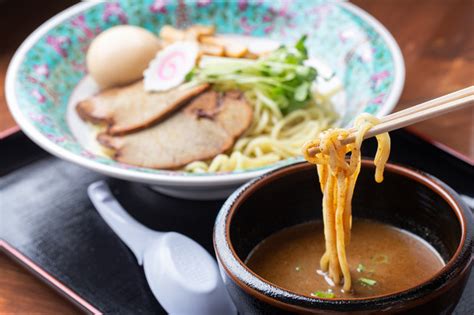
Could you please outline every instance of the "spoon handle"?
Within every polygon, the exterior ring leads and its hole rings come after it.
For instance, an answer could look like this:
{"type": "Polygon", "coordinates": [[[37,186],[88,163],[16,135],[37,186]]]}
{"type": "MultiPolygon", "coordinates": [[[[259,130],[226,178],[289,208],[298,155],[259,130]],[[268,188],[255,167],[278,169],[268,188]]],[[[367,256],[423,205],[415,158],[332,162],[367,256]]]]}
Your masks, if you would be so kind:
{"type": "Polygon", "coordinates": [[[109,226],[132,251],[135,255],[139,264],[143,265],[143,258],[145,250],[151,241],[155,240],[164,233],[151,230],[138,222],[127,213],[112,194],[107,184],[103,181],[97,181],[88,186],[88,195],[100,215],[109,226]]]}

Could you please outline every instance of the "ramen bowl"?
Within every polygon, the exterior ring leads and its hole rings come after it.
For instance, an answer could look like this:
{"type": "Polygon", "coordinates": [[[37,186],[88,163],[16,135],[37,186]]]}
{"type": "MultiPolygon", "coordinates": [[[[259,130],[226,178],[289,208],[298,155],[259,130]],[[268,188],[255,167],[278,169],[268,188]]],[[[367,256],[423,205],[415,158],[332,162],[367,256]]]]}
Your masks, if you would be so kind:
{"type": "Polygon", "coordinates": [[[80,99],[85,92],[81,84],[88,79],[85,63],[85,54],[91,41],[102,31],[119,24],[137,25],[156,33],[166,24],[178,27],[194,24],[214,24],[218,32],[258,37],[267,40],[274,40],[284,44],[293,44],[302,34],[308,34],[307,43],[310,55],[318,64],[322,75],[333,78],[339,83],[339,91],[332,99],[340,118],[336,125],[348,126],[354,117],[361,112],[368,112],[380,117],[390,112],[398,101],[404,82],[404,64],[400,50],[392,36],[381,24],[368,14],[351,3],[319,1],[225,1],[207,0],[131,1],[121,0],[117,1],[84,1],[58,14],[42,25],[25,40],[12,59],[6,78],[6,96],[10,110],[21,129],[35,142],[49,152],[61,158],[101,173],[122,179],[150,184],[161,192],[178,197],[198,199],[213,199],[226,197],[241,184],[276,167],[291,164],[299,159],[293,158],[265,167],[218,174],[193,174],[185,172],[144,168],[120,163],[103,154],[94,139],[91,143],[75,112],[73,99],[80,99]]]}
{"type": "Polygon", "coordinates": [[[353,198],[353,217],[370,219],[406,230],[424,239],[441,255],[446,265],[428,280],[406,290],[369,298],[327,299],[301,295],[273,284],[253,272],[244,262],[254,247],[270,235],[287,227],[314,220],[321,220],[321,194],[314,165],[299,163],[276,170],[264,175],[240,188],[230,196],[223,206],[217,218],[214,233],[214,245],[223,279],[227,289],[241,314],[288,314],[292,313],[315,314],[327,314],[353,312],[361,314],[382,313],[449,314],[454,309],[465,287],[472,265],[472,252],[474,227],[471,213],[454,191],[440,181],[426,174],[400,166],[387,164],[383,185],[374,182],[374,168],[370,162],[364,160],[353,198]]]}

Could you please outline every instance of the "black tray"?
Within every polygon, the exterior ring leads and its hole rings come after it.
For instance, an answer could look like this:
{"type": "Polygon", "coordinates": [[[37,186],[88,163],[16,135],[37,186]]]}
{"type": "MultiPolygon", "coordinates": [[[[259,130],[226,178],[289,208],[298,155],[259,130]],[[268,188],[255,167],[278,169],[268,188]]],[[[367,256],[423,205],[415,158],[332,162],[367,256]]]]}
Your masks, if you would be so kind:
{"type": "MultiPolygon", "coordinates": [[[[99,179],[106,179],[115,195],[132,216],[151,228],[162,231],[173,230],[187,235],[201,243],[212,254],[212,231],[214,219],[223,201],[189,201],[176,199],[151,191],[147,186],[109,178],[51,156],[36,146],[20,132],[0,142],[0,202],[1,216],[0,237],[8,243],[6,249],[39,276],[87,311],[94,312],[94,308],[104,313],[125,314],[157,314],[165,313],[148,288],[142,268],[138,266],[133,255],[103,221],[94,209],[86,194],[87,185],[99,179]]],[[[392,132],[392,148],[391,161],[414,167],[427,172],[446,182],[459,193],[474,197],[474,167],[452,156],[406,131],[392,132]]],[[[454,314],[474,314],[474,273],[471,274],[467,288],[454,314]]],[[[372,157],[375,141],[367,141],[363,153],[372,157]]]]}

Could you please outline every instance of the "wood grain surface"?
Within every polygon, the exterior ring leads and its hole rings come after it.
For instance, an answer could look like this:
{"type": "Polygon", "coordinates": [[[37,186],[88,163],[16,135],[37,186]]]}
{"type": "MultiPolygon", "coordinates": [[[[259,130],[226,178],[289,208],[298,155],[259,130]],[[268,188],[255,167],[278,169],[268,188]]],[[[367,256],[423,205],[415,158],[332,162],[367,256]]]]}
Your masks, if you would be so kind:
{"type": "MultiPolygon", "coordinates": [[[[474,1],[466,0],[421,0],[417,1],[403,0],[355,0],[351,1],[366,10],[383,23],[396,39],[401,48],[405,60],[406,78],[404,90],[396,110],[400,110],[427,100],[474,84],[474,1]]],[[[413,129],[428,137],[440,142],[474,160],[474,106],[470,108],[452,113],[415,125],[413,129]]]]}
{"type": "Polygon", "coordinates": [[[58,296],[58,294],[37,279],[32,275],[24,270],[23,268],[0,251],[0,314],[29,314],[33,313],[56,314],[80,314],[79,310],[68,301],[58,296]]]}
{"type": "MultiPolygon", "coordinates": [[[[402,109],[434,97],[474,84],[474,1],[465,0],[378,0],[354,0],[353,2],[369,12],[385,25],[394,36],[402,49],[407,70],[405,88],[397,109],[402,109]]],[[[70,5],[75,1],[45,1],[0,1],[0,30],[2,41],[0,48],[0,132],[16,125],[7,110],[4,93],[4,80],[7,67],[12,55],[23,39],[45,20],[70,5]]],[[[78,312],[74,307],[5,256],[0,253],[0,314],[72,314],[78,312]]],[[[414,129],[474,159],[474,109],[471,108],[416,125],[414,129]]]]}

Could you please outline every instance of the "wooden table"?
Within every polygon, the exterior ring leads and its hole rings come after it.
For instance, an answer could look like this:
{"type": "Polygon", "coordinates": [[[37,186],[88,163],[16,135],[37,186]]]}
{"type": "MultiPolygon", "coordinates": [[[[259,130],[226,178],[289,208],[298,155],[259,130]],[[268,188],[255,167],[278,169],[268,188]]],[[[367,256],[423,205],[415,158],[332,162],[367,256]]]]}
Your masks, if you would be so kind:
{"type": "MultiPolygon", "coordinates": [[[[401,0],[354,0],[353,2],[369,12],[385,25],[395,38],[400,46],[405,60],[406,72],[406,80],[404,90],[398,105],[396,111],[424,101],[474,84],[474,1],[466,0],[423,0],[419,1],[401,0]]],[[[474,158],[474,107],[469,108],[418,124],[412,129],[455,150],[468,157],[472,162],[474,158]]]]}
{"type": "MultiPolygon", "coordinates": [[[[402,109],[431,98],[474,84],[474,2],[469,0],[420,0],[415,2],[410,0],[354,0],[353,2],[369,12],[382,22],[395,37],[402,49],[407,70],[405,88],[397,108],[402,109]]],[[[0,2],[0,30],[2,37],[0,48],[0,132],[15,125],[8,111],[4,97],[4,77],[10,59],[14,51],[25,37],[44,20],[71,4],[70,0],[49,2],[47,7],[40,1],[16,1],[0,2]]],[[[78,313],[75,308],[2,254],[0,254],[0,314],[11,313],[30,313],[65,314],[78,313]]],[[[471,108],[417,125],[414,129],[474,160],[474,109],[471,108]]]]}

